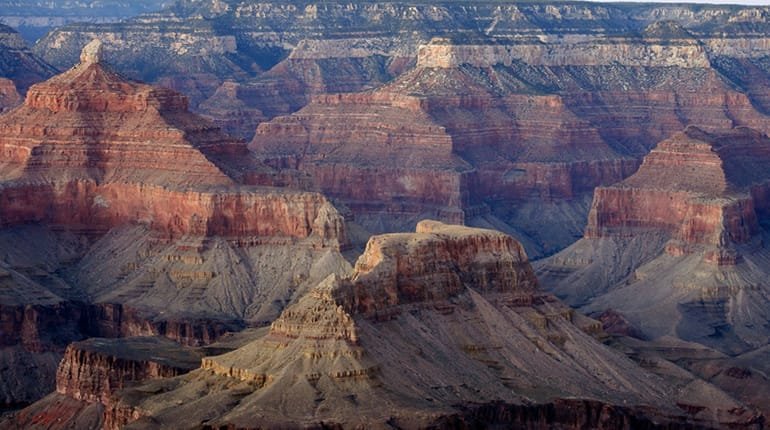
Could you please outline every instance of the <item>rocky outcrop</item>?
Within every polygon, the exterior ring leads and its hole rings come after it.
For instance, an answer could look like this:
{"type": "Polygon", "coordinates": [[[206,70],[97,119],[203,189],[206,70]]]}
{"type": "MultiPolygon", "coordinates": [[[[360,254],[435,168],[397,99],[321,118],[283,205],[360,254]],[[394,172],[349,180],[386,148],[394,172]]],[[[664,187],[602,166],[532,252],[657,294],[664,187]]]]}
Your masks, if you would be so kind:
{"type": "Polygon", "coordinates": [[[0,113],[16,106],[21,103],[22,100],[15,86],[14,82],[9,79],[4,78],[0,78],[0,113]]]}
{"type": "Polygon", "coordinates": [[[64,302],[50,304],[34,304],[15,306],[11,303],[0,305],[0,348],[19,345],[28,352],[42,353],[49,351],[61,351],[70,342],[80,338],[79,323],[82,309],[75,304],[64,302]]]}
{"type": "Polygon", "coordinates": [[[589,422],[609,427],[619,423],[666,422],[670,427],[717,424],[714,419],[740,427],[756,427],[760,421],[746,410],[731,409],[738,404],[723,394],[678,400],[703,407],[687,415],[669,406],[677,403],[674,386],[632,364],[590,337],[601,332],[598,322],[576,314],[553,297],[540,293],[520,244],[502,233],[425,221],[419,224],[417,233],[374,236],[351,273],[343,277],[330,276],[280,315],[265,335],[227,354],[204,358],[200,369],[176,379],[156,381],[118,393],[119,400],[106,412],[105,419],[115,429],[130,420],[129,428],[206,425],[245,428],[291,425],[305,428],[323,425],[347,428],[393,425],[414,427],[474,424],[539,425],[589,422]],[[238,404],[221,401],[238,393],[238,404]],[[194,392],[181,406],[176,398],[194,392]],[[645,407],[612,406],[620,402],[645,407]],[[208,404],[205,411],[191,405],[208,404]]]}
{"type": "Polygon", "coordinates": [[[113,340],[94,338],[71,344],[67,349],[57,371],[56,382],[56,392],[89,403],[99,402],[106,405],[110,403],[112,394],[133,382],[175,376],[186,373],[198,367],[200,363],[200,357],[198,352],[161,338],[144,337],[113,340]]]}
{"type": "Polygon", "coordinates": [[[56,375],[56,391],[37,402],[8,416],[0,425],[3,429],[36,427],[43,425],[52,429],[79,428],[105,428],[104,412],[112,406],[113,394],[120,389],[142,381],[184,374],[199,366],[201,351],[180,346],[174,342],[163,338],[149,337],[114,339],[93,338],[71,344],[60,361],[56,375]]]}
{"type": "Polygon", "coordinates": [[[767,19],[765,8],[732,9],[716,6],[707,10],[688,7],[659,5],[636,5],[632,7],[498,4],[494,2],[455,2],[451,4],[414,4],[402,1],[360,5],[343,1],[299,7],[278,2],[181,5],[118,25],[83,25],[60,29],[42,40],[35,49],[49,61],[65,69],[76,61],[79,47],[95,36],[108,41],[110,59],[137,78],[183,89],[212,119],[249,139],[253,133],[243,115],[261,112],[267,119],[294,112],[318,94],[369,90],[391,80],[416,63],[427,68],[466,65],[482,68],[510,67],[528,93],[568,95],[576,114],[621,135],[606,136],[611,144],[630,145],[638,156],[668,134],[658,132],[661,121],[644,118],[662,116],[677,123],[666,132],[682,128],[688,121],[677,121],[695,106],[692,118],[719,116],[719,110],[707,109],[698,102],[706,93],[717,99],[726,88],[737,88],[748,97],[732,110],[766,111],[768,69],[760,62],[768,37],[759,29],[767,19]],[[238,93],[239,109],[213,93],[225,80],[234,80],[243,86],[238,93]],[[705,89],[703,71],[717,69],[706,79],[720,83],[717,94],[705,89]],[[595,85],[604,78],[618,84],[605,92],[595,85]],[[743,31],[740,22],[757,24],[757,31],[743,31]],[[683,89],[690,82],[699,82],[694,95],[683,89]],[[664,82],[680,87],[678,91],[668,91],[664,82]],[[665,98],[663,110],[657,107],[665,98]]]}
{"type": "Polygon", "coordinates": [[[256,129],[257,125],[267,119],[259,108],[248,105],[242,98],[248,98],[245,87],[231,79],[222,83],[216,90],[213,95],[199,104],[198,111],[219,125],[225,131],[234,136],[246,137],[256,129]]]}
{"type": "Polygon", "coordinates": [[[337,301],[353,313],[373,317],[391,314],[393,310],[409,303],[448,300],[464,291],[467,285],[472,285],[475,290],[483,292],[510,292],[513,286],[517,293],[530,294],[536,289],[537,283],[522,246],[507,235],[487,230],[450,226],[434,221],[422,221],[417,225],[416,232],[375,236],[367,244],[366,250],[356,263],[349,291],[343,288],[338,297],[337,301]]]}
{"type": "Polygon", "coordinates": [[[33,221],[103,232],[127,222],[143,221],[166,236],[195,235],[309,237],[316,225],[327,225],[322,235],[342,234],[342,220],[333,221],[333,211],[325,210],[324,220],[318,217],[327,200],[316,194],[289,193],[276,189],[265,191],[233,187],[239,183],[262,185],[302,185],[301,181],[284,178],[254,160],[250,163],[248,152],[243,144],[220,133],[215,127],[187,112],[187,100],[178,93],[127,81],[104,67],[101,42],[95,41],[83,50],[80,64],[69,71],[31,89],[24,105],[0,118],[0,148],[7,156],[2,168],[6,180],[1,198],[4,226],[33,221]]]}
{"type": "Polygon", "coordinates": [[[2,293],[0,345],[12,359],[4,360],[3,402],[14,404],[36,400],[52,382],[51,362],[69,343],[90,336],[114,337],[156,335],[194,346],[211,343],[225,332],[268,323],[299,293],[324,277],[349,267],[338,251],[347,244],[343,215],[320,193],[298,190],[311,187],[306,176],[279,172],[255,160],[243,142],[227,136],[208,121],[189,112],[187,99],[179,93],[128,80],[105,65],[102,43],[93,41],[81,52],[81,62],[68,71],[28,90],[25,103],[0,116],[0,250],[3,260],[0,276],[2,293]],[[19,383],[24,365],[13,356],[41,356],[29,380],[44,388],[32,393],[19,383]]]}
{"type": "Polygon", "coordinates": [[[687,253],[691,245],[708,245],[714,248],[706,256],[708,260],[718,264],[735,264],[739,256],[730,248],[735,244],[746,243],[759,231],[757,208],[767,207],[766,201],[753,197],[763,195],[770,182],[766,172],[770,162],[770,139],[756,131],[743,128],[715,134],[709,133],[695,127],[690,128],[659,144],[646,158],[639,171],[627,180],[615,185],[597,189],[586,232],[587,238],[618,234],[630,228],[665,230],[672,235],[672,241],[666,248],[667,252],[676,255],[687,253]]]}
{"type": "Polygon", "coordinates": [[[238,320],[191,318],[164,319],[153,316],[151,312],[143,311],[118,303],[98,303],[87,305],[80,322],[83,332],[89,337],[109,338],[114,339],[147,336],[155,336],[172,340],[178,344],[193,347],[205,346],[213,343],[225,334],[240,331],[243,327],[243,322],[238,320]]]}
{"type": "Polygon", "coordinates": [[[417,67],[444,68],[453,68],[463,65],[471,65],[477,67],[491,67],[497,65],[511,66],[514,62],[521,62],[535,66],[567,66],[572,65],[597,66],[615,63],[626,66],[645,67],[668,67],[701,68],[709,67],[709,60],[704,49],[696,43],[676,44],[656,44],[654,40],[644,44],[622,43],[604,43],[599,39],[590,40],[576,38],[550,46],[542,44],[490,45],[469,45],[455,46],[448,40],[444,41],[440,39],[429,45],[421,46],[418,52],[417,67]]]}
{"type": "Polygon", "coordinates": [[[333,209],[327,211],[328,201],[319,194],[311,193],[286,192],[279,190],[256,192],[175,191],[157,186],[137,184],[109,184],[101,185],[89,180],[77,180],[58,185],[59,189],[46,185],[26,184],[6,187],[0,195],[0,211],[3,215],[2,226],[7,227],[29,222],[38,222],[91,234],[101,235],[115,227],[132,223],[144,223],[161,237],[176,238],[186,235],[219,236],[235,238],[242,237],[318,238],[320,244],[332,244],[339,238],[344,238],[344,225],[342,217],[333,209]]]}
{"type": "Polygon", "coordinates": [[[250,140],[254,135],[257,125],[276,116],[290,114],[305,106],[313,96],[329,93],[350,92],[365,90],[382,84],[403,71],[405,67],[396,59],[370,54],[359,57],[344,50],[338,53],[326,51],[320,57],[315,45],[321,41],[309,41],[305,44],[313,47],[297,47],[290,56],[259,76],[239,84],[226,80],[213,95],[197,106],[198,111],[237,136],[250,140]],[[303,56],[303,52],[309,52],[313,55],[307,57],[303,56]]]}
{"type": "Polygon", "coordinates": [[[78,56],[75,48],[96,35],[106,40],[106,56],[127,71],[142,72],[145,79],[172,85],[194,97],[192,105],[217,123],[247,139],[255,135],[252,147],[274,165],[299,165],[299,170],[315,176],[321,190],[349,207],[359,223],[373,233],[410,229],[423,217],[480,226],[494,226],[516,234],[535,257],[551,254],[573,242],[585,229],[586,205],[595,186],[612,184],[632,174],[644,155],[658,142],[694,122],[708,129],[745,126],[767,131],[769,72],[764,60],[766,9],[656,5],[554,5],[480,3],[420,4],[397,2],[358,5],[341,2],[303,5],[234,2],[226,4],[186,4],[115,27],[92,26],[65,29],[42,40],[36,49],[57,64],[71,64],[78,56]],[[548,213],[558,228],[531,222],[533,213],[548,213]],[[451,141],[450,150],[424,146],[439,141],[451,141]],[[419,103],[401,101],[417,97],[419,103]],[[418,150],[412,158],[402,154],[418,150]]]}
{"type": "MultiPolygon", "coordinates": [[[[537,274],[546,288],[588,312],[607,316],[608,322],[622,332],[632,328],[638,337],[658,341],[671,337],[706,346],[727,355],[750,354],[754,349],[764,347],[769,333],[764,322],[770,308],[763,280],[768,274],[768,251],[765,244],[767,211],[766,190],[770,181],[770,138],[756,130],[740,128],[709,132],[696,127],[690,127],[660,143],[645,159],[637,173],[617,184],[596,189],[584,238],[562,252],[537,264],[537,274]]],[[[738,393],[734,385],[724,383],[723,388],[738,393]]]]}
{"type": "Polygon", "coordinates": [[[51,30],[72,22],[114,23],[123,19],[159,9],[171,2],[163,0],[149,0],[127,1],[119,0],[97,1],[67,1],[63,3],[53,4],[49,2],[37,0],[17,0],[8,2],[0,13],[2,22],[17,29],[28,42],[33,43],[51,30]]]}

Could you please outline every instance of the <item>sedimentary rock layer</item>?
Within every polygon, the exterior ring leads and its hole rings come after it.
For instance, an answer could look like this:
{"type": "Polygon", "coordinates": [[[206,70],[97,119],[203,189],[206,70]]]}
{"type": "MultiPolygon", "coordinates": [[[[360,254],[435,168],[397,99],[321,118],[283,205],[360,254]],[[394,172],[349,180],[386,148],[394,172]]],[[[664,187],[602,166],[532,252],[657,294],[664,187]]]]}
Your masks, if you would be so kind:
{"type": "Polygon", "coordinates": [[[756,130],[740,128],[709,132],[696,127],[690,127],[660,143],[645,159],[637,173],[617,184],[596,189],[584,238],[571,247],[539,264],[538,272],[545,285],[557,294],[589,311],[601,313],[609,309],[620,314],[637,334],[654,339],[669,335],[700,343],[730,354],[742,353],[765,345],[767,332],[764,322],[770,308],[763,280],[767,275],[768,252],[765,245],[770,158],[770,138],[756,130]]]}
{"type": "Polygon", "coordinates": [[[114,340],[95,338],[69,345],[59,366],[56,378],[56,392],[63,394],[78,400],[92,403],[99,402],[106,405],[110,403],[112,394],[133,382],[175,376],[189,372],[199,366],[199,352],[191,349],[182,347],[171,341],[160,338],[146,337],[114,340]]]}
{"type": "Polygon", "coordinates": [[[179,93],[128,80],[104,65],[102,44],[96,39],[83,48],[79,64],[61,75],[33,86],[27,93],[25,103],[0,116],[0,251],[4,256],[0,274],[3,330],[0,338],[3,366],[2,400],[5,405],[35,401],[53,381],[51,365],[69,343],[90,336],[117,337],[137,335],[160,335],[186,345],[208,344],[227,331],[268,322],[305,286],[349,265],[337,251],[347,243],[343,217],[329,201],[319,193],[296,190],[311,186],[303,175],[281,173],[256,161],[243,142],[223,134],[217,127],[187,110],[187,99],[179,93]],[[28,356],[30,380],[40,388],[32,390],[19,383],[28,356]]]}
{"type": "Polygon", "coordinates": [[[381,426],[421,427],[464,422],[517,425],[567,424],[572,418],[583,421],[590,409],[617,417],[599,419],[606,427],[616,422],[665,422],[672,427],[722,422],[740,426],[755,426],[755,418],[718,389],[706,395],[675,399],[672,386],[601,345],[590,334],[600,334],[599,322],[578,315],[554,298],[538,292],[535,278],[520,245],[502,233],[425,221],[419,224],[416,233],[374,236],[351,273],[343,277],[331,276],[281,314],[266,335],[228,354],[204,358],[200,369],[186,376],[154,382],[119,394],[120,399],[104,416],[113,428],[137,419],[128,428],[159,427],[170,424],[193,427],[204,421],[209,425],[243,428],[290,425],[312,427],[322,423],[346,428],[381,426]],[[698,406],[689,417],[669,406],[679,401],[698,406]],[[645,404],[644,408],[610,406],[620,401],[630,405],[645,404]],[[588,397],[596,400],[585,402],[574,400],[588,397]],[[239,402],[227,403],[233,395],[239,402]],[[185,397],[184,405],[175,401],[185,397]]]}
{"type": "MultiPolygon", "coordinates": [[[[597,189],[586,232],[588,238],[614,234],[617,229],[623,234],[624,227],[647,229],[651,228],[669,232],[675,242],[667,249],[674,253],[686,252],[687,245],[702,244],[724,249],[736,244],[748,242],[759,230],[758,213],[763,214],[769,204],[764,198],[770,185],[770,177],[767,172],[770,165],[770,139],[755,130],[743,128],[712,134],[695,127],[691,127],[659,144],[646,158],[639,171],[628,179],[616,185],[597,189]]],[[[726,251],[717,251],[716,262],[728,264],[734,260],[721,260],[718,255],[724,255],[726,251]]]]}

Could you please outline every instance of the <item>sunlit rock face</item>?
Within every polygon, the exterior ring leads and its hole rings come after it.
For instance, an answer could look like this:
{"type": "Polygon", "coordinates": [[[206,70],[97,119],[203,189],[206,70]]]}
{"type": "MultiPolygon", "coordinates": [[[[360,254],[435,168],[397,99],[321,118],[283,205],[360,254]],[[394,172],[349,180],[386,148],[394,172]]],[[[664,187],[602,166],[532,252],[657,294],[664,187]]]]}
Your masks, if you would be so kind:
{"type": "Polygon", "coordinates": [[[223,134],[214,124],[189,112],[187,98],[177,92],[125,79],[104,61],[102,43],[95,39],[83,48],[81,62],[69,70],[28,89],[24,103],[0,115],[0,184],[1,316],[2,404],[7,405],[26,404],[53,389],[55,366],[68,343],[91,336],[112,337],[159,335],[186,345],[209,344],[226,332],[271,321],[294,296],[319,280],[348,266],[338,251],[347,245],[344,219],[323,195],[302,189],[313,188],[302,174],[279,172],[252,157],[244,142],[223,134]]]}
{"type": "Polygon", "coordinates": [[[720,421],[741,427],[754,427],[756,416],[733,408],[738,404],[722,393],[674,395],[674,386],[629,361],[591,337],[601,335],[599,322],[575,313],[554,297],[541,292],[520,244],[501,232],[423,221],[414,232],[373,236],[352,270],[342,276],[329,276],[273,321],[269,331],[230,353],[204,358],[200,369],[175,379],[156,381],[122,392],[103,416],[113,429],[128,423],[129,428],[160,428],[172,422],[190,428],[202,422],[234,428],[331,425],[343,428],[380,427],[395,424],[410,428],[456,425],[558,426],[570,429],[575,421],[599,428],[630,428],[654,421],[676,426],[720,421]],[[686,417],[672,404],[697,404],[698,414],[686,417]],[[239,402],[229,402],[237,394],[239,402]]]}
{"type": "Polygon", "coordinates": [[[689,127],[658,144],[644,160],[638,172],[622,182],[595,190],[584,238],[571,247],[541,263],[539,270],[545,285],[571,302],[599,312],[610,309],[620,312],[636,327],[645,327],[646,336],[676,335],[686,340],[694,340],[725,351],[737,352],[764,345],[767,332],[763,324],[756,325],[770,310],[761,280],[766,274],[765,224],[768,213],[768,188],[770,184],[770,138],[758,131],[746,127],[708,132],[696,127],[689,127]]]}

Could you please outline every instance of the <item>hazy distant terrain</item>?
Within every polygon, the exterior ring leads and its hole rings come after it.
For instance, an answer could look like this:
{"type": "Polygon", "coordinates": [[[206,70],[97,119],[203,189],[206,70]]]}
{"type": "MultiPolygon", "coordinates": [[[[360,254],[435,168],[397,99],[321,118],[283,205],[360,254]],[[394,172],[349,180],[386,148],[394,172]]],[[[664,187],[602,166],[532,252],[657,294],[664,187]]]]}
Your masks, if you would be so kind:
{"type": "Polygon", "coordinates": [[[25,0],[13,0],[11,1],[0,1],[0,21],[17,29],[28,43],[33,43],[39,38],[55,27],[74,22],[113,22],[143,13],[158,10],[173,2],[169,0],[87,0],[75,1],[71,0],[59,1],[25,0]]]}

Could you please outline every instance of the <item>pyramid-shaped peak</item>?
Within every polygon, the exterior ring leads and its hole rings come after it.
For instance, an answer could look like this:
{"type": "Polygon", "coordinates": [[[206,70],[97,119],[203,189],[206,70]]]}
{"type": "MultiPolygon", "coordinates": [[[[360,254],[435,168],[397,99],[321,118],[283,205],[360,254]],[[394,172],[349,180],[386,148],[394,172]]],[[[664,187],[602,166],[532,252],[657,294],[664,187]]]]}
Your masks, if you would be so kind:
{"type": "Polygon", "coordinates": [[[103,63],[102,42],[95,38],[83,48],[80,63],[67,71],[48,80],[31,86],[24,104],[33,109],[43,109],[50,112],[89,112],[96,113],[119,112],[144,112],[149,109],[165,112],[185,112],[189,109],[187,97],[171,89],[155,87],[129,79],[112,70],[103,63]]]}
{"type": "Polygon", "coordinates": [[[711,130],[691,126],[659,143],[646,157],[638,172],[621,183],[626,187],[663,189],[684,192],[694,192],[706,197],[722,197],[735,192],[746,192],[750,186],[770,181],[770,139],[759,131],[745,127],[717,130],[711,130]]]}
{"type": "Polygon", "coordinates": [[[81,52],[80,59],[81,64],[90,64],[99,63],[102,61],[103,51],[103,44],[99,39],[95,39],[85,45],[81,52]]]}

